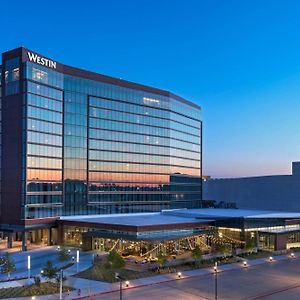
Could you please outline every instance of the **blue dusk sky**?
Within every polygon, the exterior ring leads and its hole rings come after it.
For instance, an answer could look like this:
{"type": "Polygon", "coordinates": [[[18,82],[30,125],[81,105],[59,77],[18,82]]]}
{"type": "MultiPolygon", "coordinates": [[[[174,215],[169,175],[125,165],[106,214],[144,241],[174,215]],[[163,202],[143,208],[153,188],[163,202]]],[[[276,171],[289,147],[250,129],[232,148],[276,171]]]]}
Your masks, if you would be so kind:
{"type": "Polygon", "coordinates": [[[109,75],[169,90],[201,105],[204,125],[203,150],[203,174],[215,177],[232,177],[271,174],[289,174],[291,161],[300,159],[300,1],[283,0],[279,1],[243,0],[130,0],[66,1],[22,1],[1,1],[1,32],[0,53],[22,45],[63,63],[109,75]]]}

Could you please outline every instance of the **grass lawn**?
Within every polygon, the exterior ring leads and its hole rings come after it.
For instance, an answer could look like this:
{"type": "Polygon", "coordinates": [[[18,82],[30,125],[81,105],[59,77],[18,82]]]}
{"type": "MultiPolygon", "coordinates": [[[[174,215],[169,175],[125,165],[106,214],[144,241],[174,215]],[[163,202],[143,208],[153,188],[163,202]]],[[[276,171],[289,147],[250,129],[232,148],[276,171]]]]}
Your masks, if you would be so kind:
{"type": "Polygon", "coordinates": [[[99,264],[95,264],[95,265],[88,269],[82,272],[75,275],[77,277],[94,280],[96,280],[108,282],[115,282],[119,281],[115,278],[115,273],[119,273],[119,275],[127,280],[137,279],[139,278],[151,276],[155,274],[154,272],[148,271],[140,272],[131,270],[123,269],[108,269],[104,267],[105,266],[99,264]]]}
{"type": "MultiPolygon", "coordinates": [[[[6,288],[0,288],[0,299],[10,298],[21,297],[25,297],[43,295],[54,294],[59,293],[59,285],[51,282],[47,282],[45,283],[41,283],[40,286],[32,285],[20,287],[6,288]]],[[[73,288],[67,287],[63,287],[63,292],[65,292],[73,290],[73,288]]]]}

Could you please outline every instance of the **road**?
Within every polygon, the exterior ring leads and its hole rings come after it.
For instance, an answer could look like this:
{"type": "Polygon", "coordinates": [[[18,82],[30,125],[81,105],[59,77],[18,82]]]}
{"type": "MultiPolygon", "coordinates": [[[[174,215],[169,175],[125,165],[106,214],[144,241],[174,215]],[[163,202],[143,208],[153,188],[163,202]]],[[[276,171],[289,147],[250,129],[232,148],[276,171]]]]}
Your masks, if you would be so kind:
{"type": "MultiPolygon", "coordinates": [[[[300,258],[291,260],[277,261],[269,263],[237,270],[227,271],[218,274],[218,300],[286,300],[300,300],[300,258]]],[[[215,299],[215,275],[211,274],[196,277],[176,280],[165,283],[155,284],[143,287],[127,289],[123,291],[123,300],[130,299],[145,300],[149,299],[153,300],[157,299],[162,300],[186,300],[215,299]]],[[[117,300],[119,297],[119,292],[113,292],[93,297],[93,299],[117,300]]]]}

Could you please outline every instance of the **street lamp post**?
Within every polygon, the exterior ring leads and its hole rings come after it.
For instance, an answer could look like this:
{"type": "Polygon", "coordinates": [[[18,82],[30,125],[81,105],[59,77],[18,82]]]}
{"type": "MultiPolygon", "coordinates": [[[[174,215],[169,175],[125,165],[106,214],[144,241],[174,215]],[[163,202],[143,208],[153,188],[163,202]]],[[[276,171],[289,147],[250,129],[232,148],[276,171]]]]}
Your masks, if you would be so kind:
{"type": "Polygon", "coordinates": [[[115,276],[116,279],[119,279],[120,291],[120,300],[122,300],[122,282],[123,278],[118,274],[120,273],[116,273],[115,276]]]}
{"type": "Polygon", "coordinates": [[[215,300],[219,299],[218,298],[218,288],[217,284],[218,284],[217,280],[218,272],[217,266],[217,262],[215,262],[214,270],[215,274],[215,300]]]}
{"type": "Polygon", "coordinates": [[[30,279],[31,275],[30,273],[31,269],[31,258],[29,254],[27,258],[27,263],[28,275],[28,279],[30,279]]]}
{"type": "Polygon", "coordinates": [[[80,260],[79,254],[79,250],[77,250],[76,255],[76,266],[77,272],[78,274],[79,262],[79,258],[80,260]]]}
{"type": "Polygon", "coordinates": [[[61,268],[60,273],[60,294],[59,299],[61,300],[62,299],[63,285],[63,271],[61,268]]]}

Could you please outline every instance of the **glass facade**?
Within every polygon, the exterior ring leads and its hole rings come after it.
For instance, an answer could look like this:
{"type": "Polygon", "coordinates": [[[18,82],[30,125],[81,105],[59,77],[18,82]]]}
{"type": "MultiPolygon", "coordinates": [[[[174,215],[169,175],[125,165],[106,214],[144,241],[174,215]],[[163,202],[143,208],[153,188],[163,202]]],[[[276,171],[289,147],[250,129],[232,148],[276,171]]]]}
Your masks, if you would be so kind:
{"type": "MultiPolygon", "coordinates": [[[[60,215],[69,215],[157,211],[170,208],[197,208],[201,206],[201,133],[200,108],[172,97],[93,80],[72,76],[29,62],[23,62],[25,120],[24,121],[26,140],[25,161],[26,177],[24,186],[25,192],[25,218],[42,218],[60,215]]],[[[11,84],[10,93],[18,90],[19,86],[14,85],[14,78],[19,78],[15,70],[20,60],[12,60],[9,65],[9,70],[4,83],[11,84]]]]}
{"type": "Polygon", "coordinates": [[[26,91],[24,96],[24,100],[26,107],[27,141],[26,152],[26,199],[25,218],[40,218],[61,215],[63,212],[63,145],[63,91],[63,75],[39,66],[39,67],[28,63],[24,69],[25,85],[26,91]]]}

